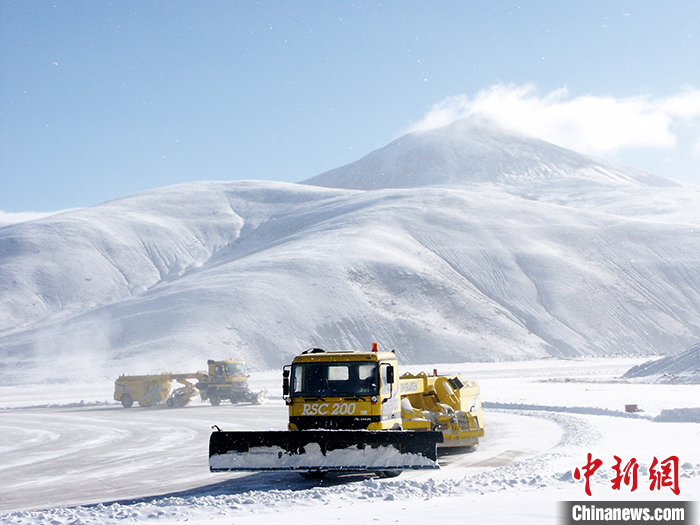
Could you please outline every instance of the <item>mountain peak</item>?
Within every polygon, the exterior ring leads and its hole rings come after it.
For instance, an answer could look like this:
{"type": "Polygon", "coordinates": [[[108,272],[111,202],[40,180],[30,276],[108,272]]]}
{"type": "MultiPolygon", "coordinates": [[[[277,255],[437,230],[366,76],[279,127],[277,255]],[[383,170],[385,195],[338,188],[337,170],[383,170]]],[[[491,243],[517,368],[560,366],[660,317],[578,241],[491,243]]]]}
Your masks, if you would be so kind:
{"type": "Polygon", "coordinates": [[[523,189],[577,179],[613,185],[676,186],[673,181],[636,169],[608,162],[563,148],[540,139],[507,130],[483,115],[477,114],[458,120],[444,127],[410,133],[352,163],[305,180],[304,184],[336,188],[368,190],[392,188],[410,188],[430,186],[456,187],[487,183],[513,186],[523,189]]]}

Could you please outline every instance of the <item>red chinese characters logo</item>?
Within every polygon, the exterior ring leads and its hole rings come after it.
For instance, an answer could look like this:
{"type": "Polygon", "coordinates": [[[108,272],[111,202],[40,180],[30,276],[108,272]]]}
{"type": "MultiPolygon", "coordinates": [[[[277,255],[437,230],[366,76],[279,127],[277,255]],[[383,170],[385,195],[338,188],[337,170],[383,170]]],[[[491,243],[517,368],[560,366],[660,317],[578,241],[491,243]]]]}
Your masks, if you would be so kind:
{"type": "Polygon", "coordinates": [[[661,490],[662,487],[668,487],[676,495],[680,495],[679,480],[679,460],[677,456],[671,456],[660,462],[654,457],[649,471],[650,485],[650,491],[661,490]]]}
{"type": "MultiPolygon", "coordinates": [[[[603,463],[602,460],[598,459],[592,460],[592,454],[589,452],[587,456],[588,460],[586,464],[583,468],[583,475],[585,478],[585,491],[588,496],[592,496],[590,488],[590,478],[603,463]]],[[[574,477],[577,481],[581,479],[581,472],[577,466],[574,472],[574,477]]]]}
{"type": "Polygon", "coordinates": [[[635,458],[632,458],[622,469],[621,467],[622,459],[617,456],[613,456],[616,462],[613,468],[616,475],[611,481],[613,490],[619,490],[622,483],[627,486],[631,486],[630,491],[635,491],[638,486],[638,481],[637,474],[639,466],[635,458]]]}
{"type": "MultiPolygon", "coordinates": [[[[661,461],[655,456],[649,468],[649,490],[653,491],[668,488],[676,495],[680,495],[679,478],[679,460],[677,456],[671,456],[661,461]]],[[[623,465],[623,459],[615,455],[613,457],[615,461],[612,467],[614,475],[610,480],[613,490],[620,490],[623,486],[628,487],[630,492],[637,490],[638,486],[638,474],[640,466],[636,458],[632,458],[623,465]]],[[[590,484],[590,479],[603,464],[602,460],[595,458],[588,452],[586,464],[580,468],[576,467],[573,475],[576,480],[585,479],[585,492],[588,496],[592,496],[590,484]]]]}

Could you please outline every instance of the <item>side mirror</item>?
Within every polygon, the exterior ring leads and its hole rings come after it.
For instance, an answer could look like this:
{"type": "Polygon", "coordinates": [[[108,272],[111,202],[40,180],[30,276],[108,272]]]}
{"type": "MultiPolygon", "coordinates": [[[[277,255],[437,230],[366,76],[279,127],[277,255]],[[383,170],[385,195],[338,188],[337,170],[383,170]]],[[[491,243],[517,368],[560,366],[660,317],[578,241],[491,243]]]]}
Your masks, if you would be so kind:
{"type": "Polygon", "coordinates": [[[290,393],[290,382],[289,378],[290,374],[290,370],[288,369],[284,369],[283,372],[283,395],[284,397],[288,397],[290,393]]]}
{"type": "Polygon", "coordinates": [[[393,386],[395,379],[394,371],[394,367],[390,364],[387,368],[387,382],[393,386]]]}

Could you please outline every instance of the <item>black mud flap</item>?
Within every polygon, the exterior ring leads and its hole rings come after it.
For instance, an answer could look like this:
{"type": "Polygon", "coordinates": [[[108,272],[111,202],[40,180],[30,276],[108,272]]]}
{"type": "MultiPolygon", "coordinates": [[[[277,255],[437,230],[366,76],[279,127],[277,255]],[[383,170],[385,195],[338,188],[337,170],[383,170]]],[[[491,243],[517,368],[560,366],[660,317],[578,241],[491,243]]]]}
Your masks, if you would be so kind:
{"type": "Polygon", "coordinates": [[[430,431],[397,431],[393,430],[377,431],[355,430],[306,430],[302,431],[216,431],[211,434],[209,450],[210,471],[262,471],[266,470],[369,471],[415,469],[437,469],[437,444],[443,441],[443,433],[430,431]]]}

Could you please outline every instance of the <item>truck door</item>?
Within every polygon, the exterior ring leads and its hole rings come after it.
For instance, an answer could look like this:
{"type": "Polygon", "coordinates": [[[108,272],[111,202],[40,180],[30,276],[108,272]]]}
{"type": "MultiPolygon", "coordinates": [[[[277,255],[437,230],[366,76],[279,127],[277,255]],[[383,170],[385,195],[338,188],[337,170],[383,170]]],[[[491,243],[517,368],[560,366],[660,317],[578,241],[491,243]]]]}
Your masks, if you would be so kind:
{"type": "Polygon", "coordinates": [[[395,366],[391,363],[385,362],[380,364],[380,370],[381,388],[380,397],[382,405],[381,414],[382,424],[383,428],[392,428],[396,425],[400,425],[401,417],[399,394],[395,384],[395,366]]]}

